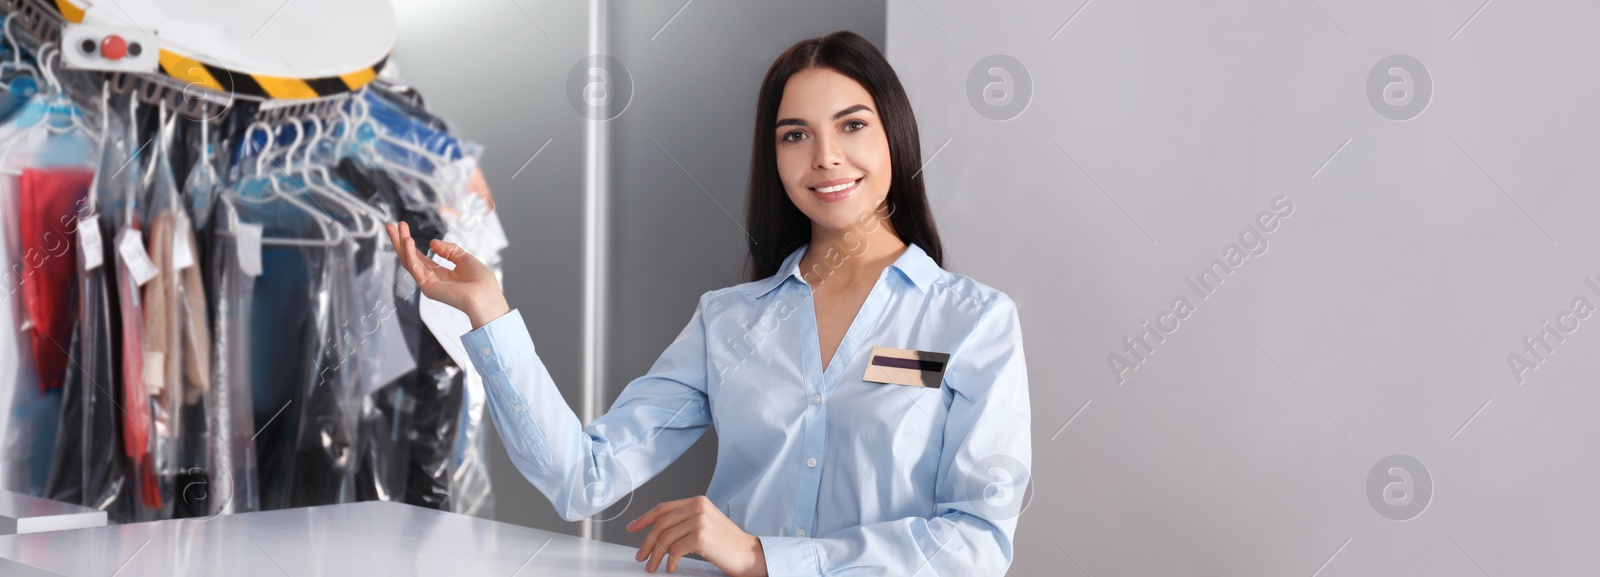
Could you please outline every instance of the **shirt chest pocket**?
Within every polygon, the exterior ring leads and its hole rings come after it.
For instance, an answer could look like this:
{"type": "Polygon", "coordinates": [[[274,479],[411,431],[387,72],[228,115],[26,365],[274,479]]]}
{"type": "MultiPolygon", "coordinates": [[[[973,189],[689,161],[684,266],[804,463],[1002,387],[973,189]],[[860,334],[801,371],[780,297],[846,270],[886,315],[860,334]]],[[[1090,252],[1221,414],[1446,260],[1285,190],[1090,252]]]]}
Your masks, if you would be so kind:
{"type": "Polygon", "coordinates": [[[922,453],[930,448],[937,450],[942,444],[948,408],[947,389],[868,382],[858,378],[840,382],[830,406],[830,425],[844,430],[859,442],[879,446],[893,446],[897,453],[909,452],[922,453]]]}

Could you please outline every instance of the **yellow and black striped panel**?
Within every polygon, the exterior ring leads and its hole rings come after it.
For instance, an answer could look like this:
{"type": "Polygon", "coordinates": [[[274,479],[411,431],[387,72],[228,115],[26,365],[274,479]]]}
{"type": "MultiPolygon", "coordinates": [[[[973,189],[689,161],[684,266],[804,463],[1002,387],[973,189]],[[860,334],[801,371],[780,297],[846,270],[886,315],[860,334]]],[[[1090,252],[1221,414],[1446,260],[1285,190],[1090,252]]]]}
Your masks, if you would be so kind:
{"type": "MultiPolygon", "coordinates": [[[[163,48],[159,52],[159,62],[162,73],[177,80],[211,90],[264,99],[308,99],[336,95],[360,89],[373,80],[388,58],[383,58],[371,66],[335,76],[312,78],[297,78],[261,75],[229,70],[222,67],[201,62],[163,48]]],[[[86,11],[69,0],[53,0],[66,22],[81,23],[86,11]]]]}
{"type": "Polygon", "coordinates": [[[338,76],[302,79],[242,73],[192,59],[162,48],[159,56],[162,72],[177,80],[212,90],[270,99],[307,99],[335,95],[359,89],[373,80],[387,58],[382,59],[372,66],[338,76]]]}

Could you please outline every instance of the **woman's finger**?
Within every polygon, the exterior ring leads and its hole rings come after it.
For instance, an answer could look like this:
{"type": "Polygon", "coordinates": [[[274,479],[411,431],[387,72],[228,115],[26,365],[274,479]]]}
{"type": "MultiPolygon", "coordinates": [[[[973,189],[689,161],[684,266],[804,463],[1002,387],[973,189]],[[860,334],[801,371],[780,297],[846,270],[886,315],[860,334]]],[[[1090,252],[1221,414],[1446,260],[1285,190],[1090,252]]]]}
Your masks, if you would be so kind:
{"type": "Polygon", "coordinates": [[[403,221],[396,226],[392,224],[385,228],[394,228],[390,235],[402,267],[414,277],[420,284],[435,277],[440,266],[416,249],[414,241],[410,235],[409,226],[403,221]]]}
{"type": "Polygon", "coordinates": [[[413,245],[409,240],[405,223],[386,225],[386,230],[389,234],[402,267],[410,273],[413,269],[413,245]]]}
{"type": "Polygon", "coordinates": [[[403,265],[405,261],[405,253],[402,249],[398,226],[392,223],[385,224],[385,231],[388,236],[392,246],[403,265]]]}
{"type": "Polygon", "coordinates": [[[403,238],[398,224],[388,224],[385,228],[388,234],[400,265],[402,269],[410,273],[412,272],[412,261],[410,252],[407,248],[407,244],[403,238]]]}
{"type": "Polygon", "coordinates": [[[644,544],[636,555],[636,560],[643,561],[658,555],[664,557],[664,546],[661,542],[662,537],[669,531],[693,516],[693,510],[686,508],[680,507],[654,517],[652,529],[645,538],[644,544]]]}
{"type": "Polygon", "coordinates": [[[668,573],[676,573],[676,570],[680,561],[687,553],[672,553],[668,560],[666,567],[668,573]]]}
{"type": "Polygon", "coordinates": [[[648,511],[643,515],[631,522],[627,526],[630,531],[636,531],[641,528],[647,527],[654,523],[657,518],[690,503],[693,498],[664,502],[660,503],[648,511]]]}
{"type": "Polygon", "coordinates": [[[682,556],[683,552],[673,553],[676,543],[694,531],[695,524],[688,522],[679,522],[666,529],[658,538],[657,546],[654,550],[652,557],[646,567],[647,571],[652,573],[673,555],[682,556]]]}
{"type": "Polygon", "coordinates": [[[401,239],[407,247],[415,248],[415,240],[414,240],[408,223],[401,221],[399,225],[401,239]]]}
{"type": "Polygon", "coordinates": [[[430,246],[433,252],[442,256],[458,266],[477,262],[475,257],[458,245],[441,240],[436,240],[431,241],[430,246]]]}

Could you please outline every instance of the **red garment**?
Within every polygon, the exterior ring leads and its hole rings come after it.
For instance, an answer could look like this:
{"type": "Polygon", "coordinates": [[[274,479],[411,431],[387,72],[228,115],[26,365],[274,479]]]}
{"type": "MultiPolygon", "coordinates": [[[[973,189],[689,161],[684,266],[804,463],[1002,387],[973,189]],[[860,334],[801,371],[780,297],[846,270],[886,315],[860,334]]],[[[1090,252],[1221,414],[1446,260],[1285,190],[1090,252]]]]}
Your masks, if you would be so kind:
{"type": "MultiPolygon", "coordinates": [[[[143,383],[143,330],[139,291],[124,260],[118,256],[113,257],[116,267],[121,319],[120,323],[122,368],[120,388],[123,415],[122,432],[123,448],[132,466],[130,490],[139,497],[144,505],[158,509],[162,502],[158,483],[154,471],[154,460],[150,454],[150,441],[153,424],[149,395],[143,383]]],[[[112,246],[120,245],[121,234],[141,235],[141,231],[135,226],[129,226],[116,238],[112,246]]]]}
{"type": "Polygon", "coordinates": [[[68,359],[67,346],[71,337],[77,265],[76,234],[78,210],[82,207],[94,175],[90,170],[78,168],[24,169],[19,182],[19,214],[20,243],[25,271],[22,283],[22,298],[26,317],[31,323],[29,333],[41,388],[46,391],[61,387],[64,383],[68,359]]]}

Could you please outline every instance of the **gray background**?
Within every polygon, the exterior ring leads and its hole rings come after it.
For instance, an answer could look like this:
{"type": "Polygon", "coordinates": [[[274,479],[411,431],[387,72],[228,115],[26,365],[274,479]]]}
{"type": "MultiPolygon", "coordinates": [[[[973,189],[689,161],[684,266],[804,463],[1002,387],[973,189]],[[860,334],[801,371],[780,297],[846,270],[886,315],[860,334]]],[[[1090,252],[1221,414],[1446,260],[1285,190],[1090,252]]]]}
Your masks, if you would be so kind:
{"type": "MultiPolygon", "coordinates": [[[[608,123],[607,314],[602,408],[677,335],[700,292],[740,281],[742,199],[754,98],[762,72],[782,48],[798,39],[850,27],[881,43],[910,93],[922,130],[927,186],[948,247],[947,267],[1008,292],[1021,308],[1030,365],[1036,487],[1019,526],[1013,575],[1592,575],[1600,457],[1600,364],[1591,316],[1519,385],[1505,359],[1581,296],[1600,304],[1584,277],[1600,277],[1594,167],[1600,138],[1600,3],[1574,0],[1537,2],[1308,0],[1184,3],[1126,0],[999,2],[639,2],[611,3],[608,44],[635,79],[631,108],[608,123]],[[1282,194],[1296,205],[1259,256],[1251,256],[1205,301],[1186,285],[1282,194]],[[1416,58],[1431,76],[1432,94],[1420,116],[1397,122],[1367,88],[1375,63],[1396,53],[1416,58]],[[1013,57],[1033,91],[1020,115],[1001,122],[967,91],[978,60],[997,54],[1013,57]],[[1428,506],[1404,522],[1368,493],[1374,466],[1394,455],[1410,456],[1432,480],[1428,506]],[[1106,360],[1182,295],[1196,310],[1119,385],[1106,360]]],[[[476,0],[439,6],[404,0],[396,58],[436,109],[489,149],[483,163],[509,229],[506,284],[569,403],[581,398],[580,322],[584,119],[568,105],[563,80],[587,47],[588,11],[580,2],[476,0]],[[553,142],[514,179],[510,178],[548,138],[553,142]]],[[[510,466],[497,444],[492,448],[498,520],[575,533],[510,466]]],[[[636,496],[633,515],[658,501],[704,493],[713,455],[710,437],[636,496]]],[[[632,537],[611,523],[600,534],[621,543],[632,537]]],[[[1398,480],[1379,470],[1378,486],[1398,480]]]]}

